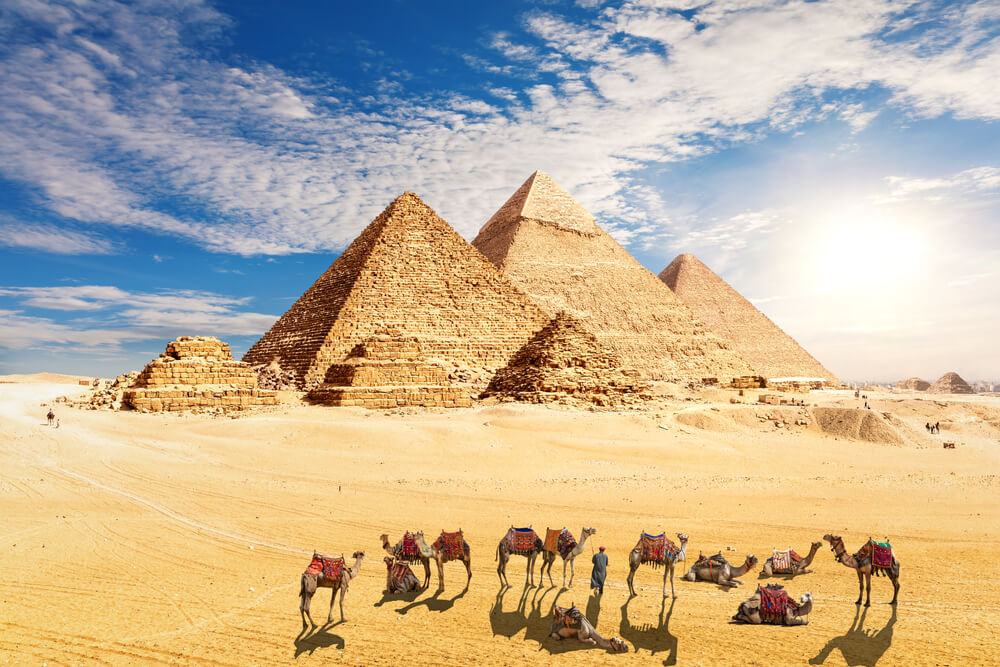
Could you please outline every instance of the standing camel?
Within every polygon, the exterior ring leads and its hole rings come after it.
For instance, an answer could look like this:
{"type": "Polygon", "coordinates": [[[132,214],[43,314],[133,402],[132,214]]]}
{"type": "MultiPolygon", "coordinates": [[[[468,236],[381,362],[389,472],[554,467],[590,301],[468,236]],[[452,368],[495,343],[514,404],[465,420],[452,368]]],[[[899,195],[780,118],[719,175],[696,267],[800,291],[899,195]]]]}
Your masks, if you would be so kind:
{"type": "Polygon", "coordinates": [[[354,567],[344,567],[344,557],[330,558],[314,552],[312,561],[307,569],[301,576],[300,591],[300,612],[302,616],[303,628],[307,627],[306,618],[312,626],[316,625],[311,617],[310,608],[311,600],[318,587],[327,587],[332,589],[330,608],[327,623],[332,623],[332,610],[339,588],[340,594],[340,602],[341,622],[345,622],[343,603],[350,581],[358,575],[364,556],[364,552],[357,551],[351,556],[356,559],[354,567]]]}
{"type": "Polygon", "coordinates": [[[431,546],[431,557],[437,564],[439,585],[437,591],[444,592],[444,576],[443,564],[455,560],[461,560],[466,568],[468,577],[465,589],[468,589],[471,578],[471,551],[469,545],[464,539],[463,533],[460,528],[457,532],[449,533],[442,530],[440,535],[431,546]]]}
{"type": "Polygon", "coordinates": [[[527,559],[527,568],[525,585],[534,586],[534,567],[538,554],[543,552],[543,543],[531,527],[518,529],[511,526],[507,534],[498,544],[495,558],[498,562],[497,570],[501,585],[509,586],[506,575],[507,564],[512,555],[521,555],[527,559]]]}
{"type": "MultiPolygon", "coordinates": [[[[576,546],[563,556],[564,561],[563,574],[563,587],[567,588],[566,579],[566,567],[568,562],[570,569],[569,587],[572,587],[572,583],[575,572],[575,558],[579,555],[583,553],[585,544],[588,538],[596,533],[596,529],[587,527],[581,528],[581,537],[576,546]]],[[[554,585],[551,575],[551,569],[556,557],[556,552],[542,551],[543,564],[540,570],[540,581],[547,571],[550,584],[554,585]]]]}
{"type": "Polygon", "coordinates": [[[878,576],[883,575],[888,576],[894,586],[894,594],[890,604],[896,605],[900,586],[899,581],[900,563],[895,557],[894,553],[890,553],[891,564],[879,566],[873,562],[876,544],[870,539],[859,552],[853,555],[848,554],[840,536],[828,534],[823,537],[829,543],[837,561],[846,566],[856,571],[859,583],[859,597],[855,605],[861,605],[862,597],[866,596],[864,606],[869,608],[870,604],[871,577],[873,572],[878,576]]]}
{"type": "Polygon", "coordinates": [[[425,573],[425,578],[421,588],[426,589],[429,585],[431,575],[430,564],[431,557],[429,549],[425,551],[422,547],[426,545],[422,531],[406,532],[401,540],[391,547],[387,534],[381,534],[380,539],[384,550],[396,560],[408,563],[422,563],[425,573]]]}
{"type": "Polygon", "coordinates": [[[778,563],[776,565],[774,557],[767,558],[762,568],[762,574],[769,576],[776,574],[791,575],[798,575],[810,572],[807,568],[813,560],[815,555],[822,544],[820,541],[811,543],[809,554],[804,558],[799,558],[795,552],[790,549],[786,552],[774,552],[777,554],[787,554],[786,559],[786,564],[778,563]]]}
{"type": "Polygon", "coordinates": [[[663,597],[666,597],[666,581],[669,573],[672,598],[677,598],[674,589],[674,569],[676,563],[685,561],[688,538],[686,534],[677,533],[680,544],[679,550],[665,535],[653,536],[642,533],[636,546],[630,553],[628,559],[630,571],[627,580],[631,598],[636,596],[633,584],[634,575],[640,564],[650,564],[653,568],[664,567],[663,590],[663,597]]]}
{"type": "Polygon", "coordinates": [[[737,579],[755,566],[758,561],[755,555],[748,555],[742,565],[734,568],[720,553],[714,556],[706,557],[700,557],[683,577],[687,581],[711,581],[721,586],[735,587],[743,583],[737,579]]]}

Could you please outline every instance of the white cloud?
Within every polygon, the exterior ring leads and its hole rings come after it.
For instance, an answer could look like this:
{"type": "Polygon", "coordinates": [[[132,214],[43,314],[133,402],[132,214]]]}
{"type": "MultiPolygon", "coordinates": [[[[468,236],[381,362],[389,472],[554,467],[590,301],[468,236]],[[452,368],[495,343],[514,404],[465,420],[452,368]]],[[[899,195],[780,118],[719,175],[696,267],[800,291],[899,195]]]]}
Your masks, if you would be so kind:
{"type": "Polygon", "coordinates": [[[919,197],[938,199],[947,196],[969,196],[994,195],[1000,192],[1000,168],[991,166],[983,166],[962,171],[947,177],[928,178],[923,177],[890,176],[885,179],[890,190],[887,195],[878,198],[879,202],[894,202],[919,197]]]}
{"type": "Polygon", "coordinates": [[[21,222],[0,213],[0,246],[34,249],[56,254],[79,255],[89,254],[94,255],[112,254],[117,250],[116,244],[92,234],[74,231],[68,228],[53,225],[21,222]]]}

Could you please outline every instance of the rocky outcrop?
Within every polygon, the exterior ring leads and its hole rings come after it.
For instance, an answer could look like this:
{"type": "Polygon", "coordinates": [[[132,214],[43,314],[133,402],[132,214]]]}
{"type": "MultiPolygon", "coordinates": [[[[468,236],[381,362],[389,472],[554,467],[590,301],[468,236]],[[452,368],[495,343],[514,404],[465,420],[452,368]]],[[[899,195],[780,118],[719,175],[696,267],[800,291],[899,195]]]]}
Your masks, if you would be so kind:
{"type": "Polygon", "coordinates": [[[896,389],[910,391],[925,391],[930,388],[931,384],[917,377],[913,377],[908,379],[899,381],[896,386],[896,389]]]}

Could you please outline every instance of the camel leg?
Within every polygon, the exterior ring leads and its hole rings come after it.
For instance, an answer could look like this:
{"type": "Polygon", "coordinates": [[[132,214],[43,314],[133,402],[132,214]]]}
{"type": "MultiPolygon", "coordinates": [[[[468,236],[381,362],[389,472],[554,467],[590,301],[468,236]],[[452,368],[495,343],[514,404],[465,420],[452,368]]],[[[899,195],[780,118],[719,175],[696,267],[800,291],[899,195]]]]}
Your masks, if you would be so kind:
{"type": "Polygon", "coordinates": [[[429,585],[431,577],[430,563],[430,559],[421,559],[425,570],[425,578],[423,584],[421,588],[426,589],[429,585]]]}
{"type": "Polygon", "coordinates": [[[891,581],[893,585],[894,589],[894,594],[892,599],[890,603],[891,605],[895,605],[897,603],[897,599],[900,586],[898,579],[898,577],[891,577],[891,581]]]}
{"type": "Polygon", "coordinates": [[[856,605],[861,605],[864,592],[864,586],[863,575],[860,569],[858,569],[857,573],[859,584],[859,597],[857,601],[856,600],[856,605]]]}
{"type": "Polygon", "coordinates": [[[471,558],[462,561],[467,569],[467,583],[465,588],[467,590],[471,581],[471,574],[472,576],[471,567],[471,558]]]}
{"type": "Polygon", "coordinates": [[[669,567],[669,571],[671,590],[671,595],[674,600],[678,596],[676,596],[674,588],[674,563],[671,562],[668,567],[669,567]]]}
{"type": "Polygon", "coordinates": [[[330,607],[328,615],[327,623],[332,623],[333,620],[332,617],[333,608],[336,601],[339,586],[331,589],[331,596],[330,607]]]}
{"type": "Polygon", "coordinates": [[[871,573],[867,573],[863,576],[865,576],[866,591],[866,596],[865,607],[870,607],[870,600],[871,578],[871,573]]]}
{"type": "Polygon", "coordinates": [[[534,555],[528,555],[526,559],[527,562],[526,567],[526,576],[525,585],[533,587],[534,585],[533,581],[534,559],[534,555]]]}
{"type": "Polygon", "coordinates": [[[306,626],[306,617],[308,619],[309,624],[315,627],[315,623],[311,617],[310,612],[310,606],[312,595],[307,593],[302,596],[300,606],[300,612],[302,616],[303,624],[304,629],[306,626]]]}
{"type": "Polygon", "coordinates": [[[341,616],[341,622],[345,622],[344,609],[344,599],[346,592],[346,587],[341,585],[340,590],[339,604],[341,616]]]}
{"type": "Polygon", "coordinates": [[[669,574],[669,565],[665,563],[664,566],[664,570],[662,590],[662,597],[666,598],[666,589],[667,581],[669,574]]]}
{"type": "Polygon", "coordinates": [[[509,586],[509,584],[506,580],[505,576],[506,562],[506,557],[502,552],[498,551],[498,564],[497,571],[499,579],[502,586],[509,586]]]}
{"type": "Polygon", "coordinates": [[[630,593],[630,597],[635,597],[636,595],[633,585],[634,574],[635,574],[637,568],[630,567],[630,571],[627,578],[627,582],[629,589],[630,593]]]}

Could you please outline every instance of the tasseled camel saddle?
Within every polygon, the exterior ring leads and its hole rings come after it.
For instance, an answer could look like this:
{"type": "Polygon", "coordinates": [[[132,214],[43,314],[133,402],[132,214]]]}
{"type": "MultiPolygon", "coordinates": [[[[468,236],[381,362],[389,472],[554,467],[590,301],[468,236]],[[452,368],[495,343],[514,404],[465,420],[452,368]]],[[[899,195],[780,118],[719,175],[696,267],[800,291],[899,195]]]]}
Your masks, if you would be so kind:
{"type": "Polygon", "coordinates": [[[528,555],[534,552],[538,538],[535,532],[531,527],[523,528],[517,528],[511,527],[503,540],[506,549],[510,554],[528,555]]]}
{"type": "Polygon", "coordinates": [[[463,537],[463,533],[460,529],[459,531],[450,533],[443,531],[433,544],[433,548],[443,555],[445,561],[456,560],[463,560],[465,555],[469,554],[469,548],[463,537]]]}
{"type": "Polygon", "coordinates": [[[728,564],[728,562],[720,552],[714,555],[706,556],[700,553],[694,565],[694,566],[699,568],[703,567],[716,568],[728,564]]]}
{"type": "Polygon", "coordinates": [[[406,532],[401,541],[394,550],[394,554],[397,560],[408,562],[418,562],[430,557],[431,553],[430,548],[427,546],[422,533],[406,532]]]}
{"type": "Polygon", "coordinates": [[[798,602],[791,598],[780,584],[769,584],[765,586],[758,586],[757,593],[759,594],[761,603],[760,610],[761,617],[767,622],[771,622],[783,619],[787,610],[797,613],[800,606],[798,602]]]}
{"type": "Polygon", "coordinates": [[[641,535],[641,554],[640,563],[652,565],[654,568],[662,564],[666,557],[674,558],[679,553],[679,549],[670,539],[666,538],[665,533],[654,536],[643,532],[641,535]]]}
{"type": "Polygon", "coordinates": [[[343,557],[335,558],[330,558],[314,552],[312,560],[305,573],[314,576],[318,576],[321,572],[325,579],[332,580],[336,580],[340,578],[343,572],[345,565],[345,561],[343,557]]]}
{"type": "Polygon", "coordinates": [[[779,574],[787,573],[791,573],[794,567],[798,566],[802,559],[795,551],[790,548],[784,551],[774,550],[771,559],[772,572],[779,574]]]}
{"type": "Polygon", "coordinates": [[[888,540],[884,543],[877,542],[870,538],[868,542],[854,555],[855,561],[862,563],[866,560],[871,560],[873,573],[877,576],[885,574],[892,569],[893,559],[893,553],[892,548],[888,540]]]}
{"type": "Polygon", "coordinates": [[[564,561],[571,551],[577,546],[577,542],[569,530],[564,527],[561,530],[547,529],[546,538],[543,547],[545,551],[553,553],[559,553],[564,561]]]}

